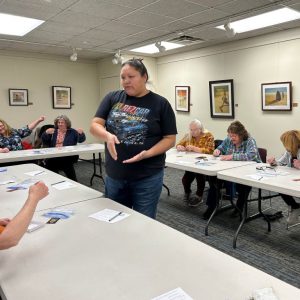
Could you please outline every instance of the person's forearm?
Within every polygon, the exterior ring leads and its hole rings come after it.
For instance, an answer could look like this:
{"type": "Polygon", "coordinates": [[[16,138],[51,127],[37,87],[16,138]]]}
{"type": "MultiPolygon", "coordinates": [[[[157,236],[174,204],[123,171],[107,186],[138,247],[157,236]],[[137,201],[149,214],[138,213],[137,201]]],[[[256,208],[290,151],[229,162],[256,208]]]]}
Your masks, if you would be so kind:
{"type": "Polygon", "coordinates": [[[91,134],[105,141],[106,142],[110,133],[107,131],[103,125],[93,122],[91,125],[90,130],[91,134]]]}
{"type": "Polygon", "coordinates": [[[30,222],[32,218],[38,202],[37,200],[33,199],[29,196],[23,207],[20,211],[8,224],[5,229],[0,236],[0,249],[6,249],[17,245],[20,240],[26,231],[30,222]]]}
{"type": "Polygon", "coordinates": [[[42,120],[38,119],[34,121],[29,124],[28,123],[28,128],[31,130],[33,130],[41,121],[42,120]]]}
{"type": "Polygon", "coordinates": [[[164,153],[175,145],[176,137],[175,135],[169,135],[171,136],[166,136],[151,148],[148,150],[147,150],[145,155],[144,158],[149,158],[164,153]]]}

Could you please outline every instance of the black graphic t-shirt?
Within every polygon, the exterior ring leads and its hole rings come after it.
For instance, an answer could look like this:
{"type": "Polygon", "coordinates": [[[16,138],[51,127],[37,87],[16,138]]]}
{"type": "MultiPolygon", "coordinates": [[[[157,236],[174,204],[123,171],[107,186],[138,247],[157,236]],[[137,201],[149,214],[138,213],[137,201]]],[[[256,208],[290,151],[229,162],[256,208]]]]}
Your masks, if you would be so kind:
{"type": "Polygon", "coordinates": [[[116,144],[116,148],[118,156],[117,162],[112,159],[107,149],[105,149],[106,161],[106,171],[109,176],[116,179],[136,180],[153,175],[160,171],[164,167],[165,159],[165,154],[159,155],[130,164],[122,164],[124,160],[131,158],[142,151],[149,149],[160,141],[164,136],[177,134],[175,115],[169,102],[161,96],[150,91],[149,93],[142,97],[135,97],[129,96],[123,91],[117,91],[109,93],[105,96],[98,109],[95,116],[106,120],[106,130],[117,136],[121,144],[116,144]]]}

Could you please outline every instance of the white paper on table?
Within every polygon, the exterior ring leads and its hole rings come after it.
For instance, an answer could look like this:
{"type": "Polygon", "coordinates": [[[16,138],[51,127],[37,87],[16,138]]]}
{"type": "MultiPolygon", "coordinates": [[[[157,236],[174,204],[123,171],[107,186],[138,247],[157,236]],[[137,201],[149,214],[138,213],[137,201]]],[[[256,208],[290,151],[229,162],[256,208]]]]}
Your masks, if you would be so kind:
{"type": "Polygon", "coordinates": [[[30,176],[32,176],[43,175],[47,173],[45,171],[37,170],[35,171],[34,171],[23,173],[30,176]]]}
{"type": "Polygon", "coordinates": [[[198,161],[194,164],[201,166],[210,166],[215,164],[218,162],[212,161],[200,160],[198,161]]]}
{"type": "Polygon", "coordinates": [[[175,289],[159,296],[151,299],[152,300],[193,300],[190,296],[183,291],[182,288],[179,287],[175,289]]]}
{"type": "Polygon", "coordinates": [[[58,190],[63,190],[75,187],[76,185],[72,183],[67,181],[62,181],[64,182],[60,182],[56,184],[54,184],[56,183],[52,184],[52,187],[58,190]]]}
{"type": "Polygon", "coordinates": [[[10,179],[6,180],[0,181],[0,185],[5,185],[6,184],[13,183],[16,181],[12,179],[10,179]]]}
{"type": "Polygon", "coordinates": [[[122,220],[128,217],[129,215],[128,213],[122,212],[119,216],[120,211],[118,211],[110,209],[104,209],[100,211],[90,215],[88,216],[97,220],[106,222],[110,223],[114,223],[122,220]],[[116,217],[114,216],[119,215],[116,217]],[[114,218],[113,219],[113,220],[110,219],[114,218]]]}
{"type": "Polygon", "coordinates": [[[191,161],[187,161],[179,160],[174,162],[177,164],[190,164],[192,165],[196,162],[191,161]]]}
{"type": "Polygon", "coordinates": [[[268,176],[264,177],[262,173],[261,175],[259,174],[250,174],[245,176],[258,181],[263,181],[269,178],[270,178],[270,176],[266,177],[268,176]]]}

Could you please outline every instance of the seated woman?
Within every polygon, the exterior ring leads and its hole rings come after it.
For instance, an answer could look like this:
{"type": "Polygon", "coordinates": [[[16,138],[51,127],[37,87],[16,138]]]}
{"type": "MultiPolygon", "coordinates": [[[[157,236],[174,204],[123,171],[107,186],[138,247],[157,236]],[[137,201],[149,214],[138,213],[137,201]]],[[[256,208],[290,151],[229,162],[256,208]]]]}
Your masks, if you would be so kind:
{"type": "MultiPolygon", "coordinates": [[[[184,136],[184,138],[176,145],[177,151],[188,151],[207,154],[212,154],[214,149],[214,138],[212,134],[205,129],[202,124],[199,120],[196,119],[191,122],[189,126],[190,132],[184,136]]],[[[188,202],[188,206],[196,206],[200,204],[202,200],[203,193],[205,185],[205,176],[201,174],[185,171],[182,181],[185,193],[184,197],[184,201],[188,202]],[[194,196],[190,197],[191,193],[191,185],[195,178],[197,182],[197,190],[194,196]]]]}
{"type": "Polygon", "coordinates": [[[21,150],[23,150],[22,142],[22,138],[29,136],[32,132],[32,131],[37,125],[45,120],[45,116],[41,116],[41,117],[27,125],[19,129],[14,129],[9,126],[3,119],[0,119],[0,153],[6,153],[10,151],[21,150]]]}
{"type": "Polygon", "coordinates": [[[31,220],[37,205],[39,201],[48,195],[48,187],[42,182],[38,182],[29,188],[29,192],[28,197],[23,207],[19,212],[12,220],[5,218],[0,220],[0,250],[7,249],[11,247],[16,246],[26,231],[31,220]]]}
{"type": "MultiPolygon", "coordinates": [[[[267,158],[267,162],[274,166],[278,165],[283,166],[293,167],[300,170],[300,131],[295,130],[291,130],[283,133],[280,138],[282,143],[286,150],[284,154],[277,160],[273,157],[267,158]]],[[[285,203],[289,206],[289,214],[287,220],[288,225],[292,225],[296,224],[300,222],[299,218],[300,212],[300,203],[297,203],[293,197],[285,194],[280,194],[285,203]]]]}
{"type": "MultiPolygon", "coordinates": [[[[229,160],[242,161],[252,161],[261,162],[261,160],[255,140],[251,137],[241,122],[237,121],[233,121],[227,129],[228,135],[221,144],[217,147],[213,153],[214,156],[220,156],[220,160],[229,161],[229,160]]],[[[236,210],[232,213],[232,217],[238,216],[243,210],[245,204],[249,194],[251,190],[250,186],[240,184],[236,184],[236,190],[238,193],[238,198],[236,204],[236,210]]],[[[217,201],[216,184],[216,177],[210,177],[210,189],[208,194],[207,203],[208,208],[207,209],[203,216],[204,219],[208,219],[210,217],[216,206],[217,201]]]]}
{"type": "MultiPolygon", "coordinates": [[[[66,115],[62,115],[57,117],[54,121],[54,128],[49,128],[42,134],[42,138],[43,146],[48,147],[53,147],[72,146],[85,141],[86,137],[81,127],[76,130],[71,127],[71,121],[66,115]]],[[[74,163],[78,160],[78,156],[65,156],[67,157],[62,157],[46,159],[45,164],[46,168],[57,173],[61,170],[65,173],[67,177],[77,182],[77,179],[74,167],[74,163]]]]}

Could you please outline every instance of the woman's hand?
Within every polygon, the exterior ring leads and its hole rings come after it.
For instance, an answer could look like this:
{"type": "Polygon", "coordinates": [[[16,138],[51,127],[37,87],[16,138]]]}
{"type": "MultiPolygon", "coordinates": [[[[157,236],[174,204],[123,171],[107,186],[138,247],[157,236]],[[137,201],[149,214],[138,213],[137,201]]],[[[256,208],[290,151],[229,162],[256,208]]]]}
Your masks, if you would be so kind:
{"type": "Polygon", "coordinates": [[[47,118],[44,116],[40,116],[38,120],[37,119],[38,123],[42,122],[47,118]]]}
{"type": "Polygon", "coordinates": [[[146,158],[146,152],[148,151],[144,150],[143,151],[131,158],[123,161],[123,163],[132,163],[137,162],[146,158]]]}
{"type": "Polygon", "coordinates": [[[83,134],[83,129],[82,128],[78,128],[77,130],[78,134],[81,134],[79,135],[83,134]]]}
{"type": "Polygon", "coordinates": [[[9,149],[5,147],[6,148],[0,148],[0,153],[8,153],[10,150],[9,149]]]}
{"type": "Polygon", "coordinates": [[[48,187],[46,186],[44,182],[40,181],[34,184],[35,185],[30,186],[29,191],[29,198],[37,202],[39,201],[48,195],[49,193],[48,187]]]}
{"type": "Polygon", "coordinates": [[[191,145],[187,145],[186,148],[187,151],[192,152],[196,152],[195,149],[196,148],[198,147],[196,147],[191,145]]]}
{"type": "Polygon", "coordinates": [[[267,159],[267,163],[269,163],[272,167],[272,165],[276,165],[276,162],[275,157],[270,157],[268,158],[267,159]]]}
{"type": "Polygon", "coordinates": [[[51,134],[49,135],[54,134],[55,130],[54,128],[49,128],[46,130],[46,134],[51,134]]]}
{"type": "Polygon", "coordinates": [[[213,153],[213,156],[217,157],[218,156],[222,153],[221,152],[219,149],[215,149],[213,153]]]}
{"type": "Polygon", "coordinates": [[[300,169],[300,160],[296,159],[294,159],[293,162],[293,164],[296,169],[300,169]]]}
{"type": "Polygon", "coordinates": [[[221,155],[220,160],[223,161],[231,161],[233,159],[233,155],[231,154],[229,155],[221,155]]]}
{"type": "Polygon", "coordinates": [[[106,137],[107,148],[110,154],[114,160],[117,160],[117,152],[115,146],[115,144],[120,144],[120,143],[117,137],[114,135],[108,132],[107,133],[107,139],[106,137]]]}
{"type": "Polygon", "coordinates": [[[184,146],[180,145],[179,145],[176,147],[177,151],[186,151],[186,148],[184,146]]]}

